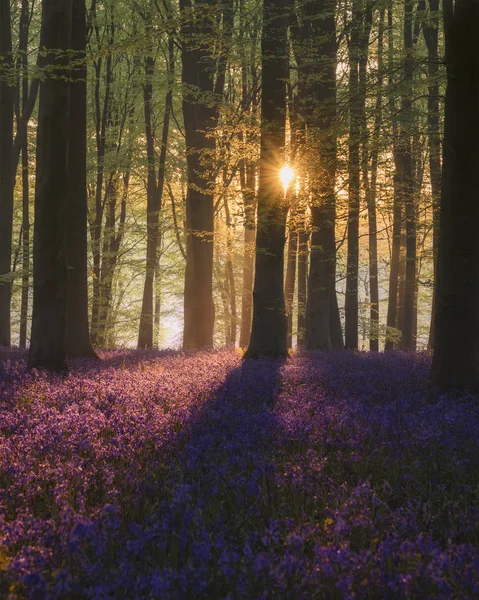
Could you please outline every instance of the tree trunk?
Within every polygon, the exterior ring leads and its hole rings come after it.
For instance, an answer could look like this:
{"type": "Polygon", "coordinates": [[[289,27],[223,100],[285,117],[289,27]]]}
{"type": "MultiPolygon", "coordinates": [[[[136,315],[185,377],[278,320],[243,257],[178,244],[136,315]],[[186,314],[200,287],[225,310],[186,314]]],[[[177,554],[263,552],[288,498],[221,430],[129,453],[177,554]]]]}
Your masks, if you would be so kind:
{"type": "Polygon", "coordinates": [[[386,325],[385,351],[394,350],[399,340],[397,331],[398,297],[402,220],[400,189],[401,165],[400,167],[401,156],[398,144],[398,129],[394,116],[397,110],[394,89],[395,80],[393,75],[394,63],[393,15],[392,0],[389,0],[387,13],[388,17],[388,96],[389,112],[392,117],[392,145],[395,167],[394,184],[392,240],[388,295],[388,305],[386,325]]]}
{"type": "MultiPolygon", "coordinates": [[[[311,213],[312,219],[311,250],[306,307],[306,347],[310,350],[329,348],[333,347],[331,332],[332,319],[331,306],[335,306],[331,299],[335,293],[335,268],[336,256],[335,233],[335,201],[336,159],[337,145],[335,128],[336,112],[336,78],[337,48],[335,22],[335,5],[327,0],[318,0],[314,2],[303,3],[293,33],[293,45],[298,63],[298,74],[300,90],[299,111],[306,125],[305,135],[309,157],[306,168],[311,190],[311,213]]],[[[299,343],[303,342],[300,326],[299,343]]]]}
{"type": "Polygon", "coordinates": [[[2,61],[0,71],[0,346],[9,346],[11,342],[10,326],[11,272],[14,173],[13,152],[14,88],[12,84],[14,76],[13,67],[10,4],[10,0],[0,0],[0,54],[2,61]]]}
{"type": "MultiPolygon", "coordinates": [[[[186,140],[188,189],[186,202],[187,258],[185,277],[183,347],[188,348],[212,347],[213,343],[214,310],[213,295],[214,179],[213,161],[216,147],[215,138],[211,134],[218,122],[219,105],[224,89],[227,49],[223,52],[216,69],[215,58],[211,50],[213,45],[214,23],[218,26],[221,20],[215,0],[199,0],[193,4],[191,0],[180,0],[180,10],[182,14],[182,58],[183,112],[186,140]]],[[[223,19],[223,46],[227,48],[231,34],[233,14],[230,0],[224,2],[223,19]]]]}
{"type": "Polygon", "coordinates": [[[298,245],[298,236],[297,225],[295,218],[291,218],[291,213],[290,218],[287,260],[285,286],[285,303],[287,322],[287,341],[288,349],[292,349],[293,319],[293,306],[295,286],[298,245]]]}
{"type": "Polygon", "coordinates": [[[66,326],[67,282],[68,278],[66,254],[66,200],[68,191],[68,165],[67,160],[68,140],[69,84],[64,75],[69,63],[67,51],[71,46],[71,27],[72,5],[70,0],[51,0],[42,4],[41,46],[47,52],[46,59],[50,74],[41,83],[38,122],[34,237],[34,274],[32,334],[28,368],[44,367],[51,370],[62,371],[67,370],[65,340],[66,326]]]}
{"type": "Polygon", "coordinates": [[[362,133],[365,129],[366,72],[369,37],[371,25],[372,11],[369,3],[363,17],[364,8],[362,0],[353,0],[352,12],[351,31],[349,46],[349,108],[350,114],[348,167],[349,179],[349,192],[347,254],[346,296],[345,303],[345,344],[348,349],[358,349],[358,344],[359,304],[358,299],[359,247],[360,178],[361,174],[361,163],[360,150],[362,133]]]}
{"type": "Polygon", "coordinates": [[[286,319],[283,282],[284,272],[284,252],[287,209],[279,174],[285,158],[284,154],[286,119],[286,79],[288,74],[289,56],[287,39],[289,0],[265,0],[263,12],[262,57],[261,145],[258,202],[258,225],[256,241],[256,261],[253,300],[253,320],[250,344],[244,357],[272,356],[279,357],[288,355],[286,339],[286,319]]]}
{"type": "Polygon", "coordinates": [[[88,312],[87,227],[87,191],[86,187],[87,175],[87,116],[86,51],[86,13],[85,0],[72,0],[72,34],[71,47],[74,52],[70,89],[68,159],[68,201],[66,209],[66,245],[68,268],[67,321],[66,332],[66,350],[68,355],[74,357],[96,357],[90,338],[88,312]]]}
{"type": "Polygon", "coordinates": [[[255,189],[256,169],[254,164],[250,163],[246,163],[244,167],[245,172],[242,186],[243,190],[244,214],[244,243],[243,266],[243,285],[241,319],[240,347],[244,349],[248,347],[250,339],[252,316],[252,301],[255,247],[255,239],[256,235],[255,228],[256,198],[255,189]]]}
{"type": "MultiPolygon", "coordinates": [[[[439,234],[440,203],[441,187],[441,152],[439,86],[438,74],[439,68],[438,43],[439,23],[439,0],[429,0],[429,12],[428,19],[423,22],[423,33],[428,51],[428,138],[429,164],[433,211],[433,244],[434,278],[435,279],[439,234]]],[[[433,293],[430,330],[428,348],[432,349],[434,334],[435,297],[433,293]]],[[[425,15],[426,11],[424,0],[421,0],[420,4],[425,15]]]]}
{"type": "Polygon", "coordinates": [[[306,315],[307,291],[308,263],[308,256],[309,234],[307,227],[305,212],[303,208],[301,213],[298,238],[298,297],[297,340],[298,349],[306,348],[306,332],[307,328],[306,315]]]}
{"type": "Polygon", "coordinates": [[[437,266],[437,284],[432,383],[446,389],[477,387],[479,382],[479,238],[479,56],[479,3],[475,0],[465,0],[453,4],[452,0],[444,0],[444,10],[446,41],[446,60],[448,75],[445,114],[445,126],[439,248],[437,266]]]}
{"type": "Polygon", "coordinates": [[[401,113],[402,117],[401,138],[403,170],[402,175],[402,193],[404,198],[406,239],[406,261],[404,303],[404,321],[402,330],[401,347],[407,350],[414,350],[416,343],[414,336],[414,314],[416,283],[416,209],[414,185],[412,136],[413,118],[412,106],[413,94],[413,74],[414,68],[413,45],[413,0],[405,0],[404,21],[404,49],[405,53],[404,66],[404,92],[401,102],[401,113]]]}
{"type": "MultiPolygon", "coordinates": [[[[28,140],[25,135],[22,145],[21,153],[22,155],[22,288],[20,318],[20,331],[19,346],[25,349],[27,342],[28,308],[30,273],[30,229],[29,196],[30,191],[29,180],[29,161],[28,140]]],[[[29,78],[28,57],[27,53],[28,45],[29,22],[30,18],[28,0],[22,0],[20,20],[19,49],[22,74],[22,113],[24,113],[28,102],[29,86],[28,82],[29,78]]]]}

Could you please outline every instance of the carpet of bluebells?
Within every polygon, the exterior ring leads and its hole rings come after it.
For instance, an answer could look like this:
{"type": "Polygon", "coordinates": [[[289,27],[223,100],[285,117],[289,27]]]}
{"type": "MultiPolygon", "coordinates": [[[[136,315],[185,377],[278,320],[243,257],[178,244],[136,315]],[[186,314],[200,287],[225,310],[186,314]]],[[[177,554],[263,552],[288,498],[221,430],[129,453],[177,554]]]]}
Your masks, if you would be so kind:
{"type": "Polygon", "coordinates": [[[296,355],[288,361],[259,360],[243,362],[234,351],[191,354],[119,351],[103,354],[103,361],[75,361],[67,377],[26,371],[24,354],[17,350],[3,350],[0,356],[0,597],[41,599],[192,598],[216,599],[345,598],[479,598],[479,410],[477,396],[445,396],[428,389],[430,359],[424,355],[339,353],[296,355]]]}

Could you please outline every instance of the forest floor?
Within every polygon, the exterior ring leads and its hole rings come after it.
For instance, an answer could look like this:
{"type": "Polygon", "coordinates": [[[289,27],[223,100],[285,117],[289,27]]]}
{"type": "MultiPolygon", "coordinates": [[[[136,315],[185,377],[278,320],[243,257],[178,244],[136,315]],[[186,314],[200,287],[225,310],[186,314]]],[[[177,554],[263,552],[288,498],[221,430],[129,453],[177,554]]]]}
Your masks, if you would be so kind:
{"type": "Polygon", "coordinates": [[[102,354],[102,362],[76,361],[67,377],[26,371],[23,352],[3,350],[0,357],[0,598],[162,598],[269,598],[479,598],[479,407],[476,396],[444,396],[428,391],[429,358],[425,355],[342,353],[296,355],[286,362],[263,360],[243,362],[235,352],[196,353],[116,351],[102,354]]]}

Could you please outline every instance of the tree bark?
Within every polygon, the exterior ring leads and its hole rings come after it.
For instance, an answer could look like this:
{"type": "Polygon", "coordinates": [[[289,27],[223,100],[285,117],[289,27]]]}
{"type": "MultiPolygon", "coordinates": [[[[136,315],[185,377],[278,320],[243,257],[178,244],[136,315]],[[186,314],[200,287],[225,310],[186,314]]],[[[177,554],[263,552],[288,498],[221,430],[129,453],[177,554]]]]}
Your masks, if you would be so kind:
{"type": "Polygon", "coordinates": [[[34,274],[32,334],[28,368],[42,367],[60,372],[67,369],[65,340],[66,328],[67,284],[68,279],[66,253],[66,202],[68,186],[68,165],[67,160],[68,142],[69,84],[66,76],[69,65],[67,51],[71,46],[71,29],[72,3],[68,0],[51,0],[42,4],[41,46],[47,54],[46,61],[49,68],[48,76],[40,83],[40,99],[38,120],[34,239],[34,274]]]}
{"type": "Polygon", "coordinates": [[[404,200],[406,240],[406,262],[404,300],[404,313],[401,343],[401,347],[406,350],[415,350],[416,340],[414,336],[414,326],[416,282],[416,208],[414,184],[412,136],[412,131],[414,115],[412,110],[413,78],[414,63],[413,52],[413,0],[405,0],[404,21],[404,49],[405,53],[404,66],[404,91],[401,102],[401,109],[402,121],[400,142],[402,149],[402,193],[404,200]]]}
{"type": "Polygon", "coordinates": [[[261,144],[259,172],[258,211],[258,226],[256,240],[256,259],[253,301],[253,321],[250,343],[244,358],[254,358],[260,356],[268,356],[279,357],[288,355],[286,336],[286,320],[283,279],[284,275],[284,251],[287,209],[279,174],[285,158],[284,153],[286,121],[286,79],[288,75],[289,57],[287,38],[289,0],[265,0],[262,39],[262,91],[261,114],[261,144]]]}
{"type": "Polygon", "coordinates": [[[86,184],[87,178],[87,122],[86,15],[85,0],[72,0],[72,34],[71,47],[74,52],[73,65],[71,76],[69,106],[68,173],[68,200],[66,210],[66,247],[68,266],[68,288],[66,316],[66,350],[68,355],[74,357],[97,357],[90,340],[89,323],[87,252],[87,213],[88,209],[86,184]]]}
{"type": "Polygon", "coordinates": [[[13,138],[14,100],[15,94],[13,84],[14,75],[13,70],[10,0],[0,0],[0,153],[0,346],[9,346],[11,342],[10,323],[11,279],[12,230],[13,220],[13,192],[14,183],[13,138]]]}
{"type": "MultiPolygon", "coordinates": [[[[20,327],[19,346],[25,349],[27,342],[28,308],[30,275],[30,232],[29,195],[30,191],[29,180],[29,159],[28,140],[26,135],[23,140],[21,152],[22,158],[22,288],[20,318],[20,327]]],[[[21,88],[22,100],[22,112],[25,112],[28,101],[29,88],[28,49],[28,38],[30,17],[28,0],[22,0],[19,30],[19,47],[22,82],[21,88]]],[[[17,121],[17,130],[20,124],[17,121]]]]}
{"type": "Polygon", "coordinates": [[[288,239],[288,247],[286,271],[285,286],[285,303],[287,322],[287,341],[288,349],[292,349],[293,325],[293,306],[296,278],[296,271],[298,247],[298,235],[296,219],[294,215],[292,219],[290,214],[289,234],[288,239]]]}
{"type": "Polygon", "coordinates": [[[432,383],[445,389],[458,388],[477,388],[479,381],[479,238],[479,106],[479,3],[475,0],[464,0],[453,4],[452,0],[445,0],[444,9],[446,40],[447,87],[445,111],[445,127],[439,246],[437,266],[437,284],[432,383]]]}
{"type": "Polygon", "coordinates": [[[256,200],[255,186],[256,172],[256,168],[254,164],[245,161],[244,170],[244,180],[242,184],[244,208],[244,238],[243,271],[243,285],[241,318],[240,347],[245,349],[249,346],[252,320],[252,302],[255,246],[255,239],[256,235],[255,228],[256,200]]]}
{"type": "Polygon", "coordinates": [[[233,15],[231,1],[224,2],[223,19],[224,46],[217,70],[212,50],[214,29],[213,22],[220,23],[216,0],[199,0],[193,4],[191,0],[180,0],[180,9],[182,16],[182,60],[183,112],[186,140],[188,189],[186,203],[187,242],[186,247],[187,260],[185,276],[183,347],[188,348],[212,347],[213,342],[214,309],[213,296],[214,177],[213,161],[216,145],[212,132],[218,123],[219,106],[224,89],[227,50],[231,33],[233,15]]]}

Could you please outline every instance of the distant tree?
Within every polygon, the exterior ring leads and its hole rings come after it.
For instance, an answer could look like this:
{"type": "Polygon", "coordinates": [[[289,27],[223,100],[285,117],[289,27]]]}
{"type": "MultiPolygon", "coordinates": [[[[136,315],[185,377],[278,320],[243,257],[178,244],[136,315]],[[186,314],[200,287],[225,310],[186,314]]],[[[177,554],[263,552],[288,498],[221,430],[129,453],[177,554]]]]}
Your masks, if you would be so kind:
{"type": "MultiPolygon", "coordinates": [[[[154,281],[157,270],[158,256],[158,248],[160,240],[159,215],[162,203],[166,164],[166,157],[171,115],[173,90],[172,83],[174,76],[174,42],[172,35],[168,36],[168,59],[167,63],[168,85],[165,101],[159,159],[157,160],[155,149],[155,130],[153,122],[153,78],[155,69],[156,59],[153,54],[153,46],[151,20],[151,5],[143,16],[148,41],[148,54],[145,58],[145,81],[143,85],[144,113],[147,159],[148,163],[147,186],[147,246],[146,269],[139,328],[138,343],[139,348],[153,348],[154,338],[154,281]]],[[[170,6],[166,3],[168,13],[167,18],[171,22],[170,6]]]]}
{"type": "Polygon", "coordinates": [[[439,243],[437,266],[437,282],[432,383],[443,388],[477,388],[479,381],[479,158],[479,2],[475,0],[444,0],[444,14],[446,45],[447,85],[445,115],[445,127],[439,243]]]}
{"type": "Polygon", "coordinates": [[[68,199],[66,207],[66,245],[68,269],[67,321],[66,332],[66,351],[69,356],[96,356],[90,339],[88,314],[87,227],[87,142],[87,110],[86,29],[86,13],[85,0],[72,0],[72,33],[71,46],[73,53],[73,64],[69,94],[68,145],[68,199]]]}
{"type": "Polygon", "coordinates": [[[66,205],[68,190],[68,163],[69,99],[70,85],[68,79],[69,60],[68,51],[71,47],[72,0],[50,0],[42,3],[42,21],[40,46],[45,55],[46,76],[41,83],[38,121],[36,171],[34,240],[34,271],[32,331],[29,361],[29,368],[43,367],[57,371],[67,370],[66,353],[66,318],[68,273],[66,254],[66,205]]]}
{"type": "Polygon", "coordinates": [[[253,319],[250,343],[244,358],[254,358],[260,356],[287,356],[287,327],[283,281],[284,277],[284,252],[287,208],[279,175],[284,159],[286,116],[286,79],[288,75],[288,62],[289,58],[287,41],[289,0],[264,0],[262,44],[262,91],[261,114],[261,148],[259,170],[258,210],[255,272],[253,298],[253,319]]]}
{"type": "Polygon", "coordinates": [[[9,346],[11,342],[10,329],[11,271],[12,237],[13,207],[14,173],[13,148],[13,125],[15,90],[13,84],[13,66],[12,45],[10,0],[0,0],[0,346],[9,346]]]}

